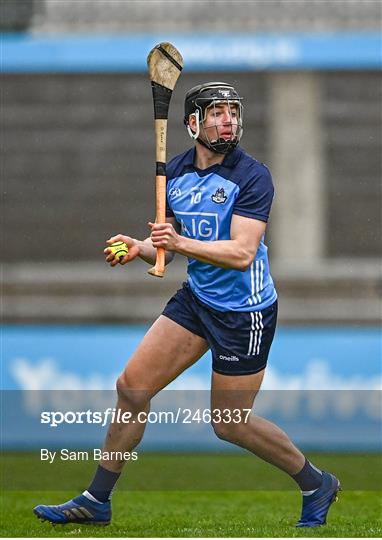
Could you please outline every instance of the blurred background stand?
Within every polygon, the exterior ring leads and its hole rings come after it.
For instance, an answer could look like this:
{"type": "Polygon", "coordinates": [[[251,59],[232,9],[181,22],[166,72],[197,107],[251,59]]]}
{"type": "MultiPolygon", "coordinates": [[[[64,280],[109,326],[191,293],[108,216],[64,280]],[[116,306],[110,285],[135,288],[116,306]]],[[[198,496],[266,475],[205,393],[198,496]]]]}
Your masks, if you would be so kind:
{"type": "Polygon", "coordinates": [[[373,325],[380,323],[381,256],[381,58],[368,57],[367,41],[380,32],[381,6],[379,2],[318,1],[218,2],[150,2],[108,1],[3,0],[1,4],[2,50],[2,215],[4,228],[2,254],[2,319],[4,323],[131,323],[152,321],[185,277],[185,261],[177,257],[162,282],[147,276],[144,262],[111,270],[103,261],[104,240],[118,231],[142,238],[148,235],[147,223],[154,216],[154,145],[151,92],[145,69],[145,54],[152,44],[176,32],[185,52],[185,70],[174,94],[169,121],[169,157],[191,146],[182,122],[184,92],[190,87],[208,79],[232,81],[245,99],[243,148],[270,166],[277,192],[267,233],[272,272],[280,295],[280,323],[292,325],[340,324],[373,325]],[[345,42],[354,44],[346,51],[345,42]]]}

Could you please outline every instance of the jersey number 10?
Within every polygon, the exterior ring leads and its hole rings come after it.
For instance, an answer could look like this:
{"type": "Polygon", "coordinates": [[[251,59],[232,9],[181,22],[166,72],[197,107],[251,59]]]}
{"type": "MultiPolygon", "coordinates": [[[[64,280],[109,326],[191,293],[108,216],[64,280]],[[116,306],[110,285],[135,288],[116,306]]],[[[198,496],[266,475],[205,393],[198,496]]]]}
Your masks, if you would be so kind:
{"type": "Polygon", "coordinates": [[[194,191],[196,192],[191,192],[191,204],[195,204],[200,203],[202,195],[202,192],[200,191],[194,191]]]}

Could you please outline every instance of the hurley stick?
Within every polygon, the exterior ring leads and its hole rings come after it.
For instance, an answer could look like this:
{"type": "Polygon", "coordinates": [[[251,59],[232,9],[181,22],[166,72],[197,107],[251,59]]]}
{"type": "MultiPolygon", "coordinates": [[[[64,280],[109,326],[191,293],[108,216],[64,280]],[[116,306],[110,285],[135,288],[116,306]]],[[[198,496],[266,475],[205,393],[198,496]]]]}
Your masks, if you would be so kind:
{"type": "MultiPolygon", "coordinates": [[[[157,45],[151,50],[148,56],[147,61],[152,89],[154,108],[156,153],[156,223],[165,223],[166,217],[166,164],[167,130],[168,113],[169,105],[172,93],[183,66],[183,59],[180,53],[172,44],[164,42],[157,45]]],[[[157,248],[156,265],[147,272],[152,275],[159,277],[163,277],[165,269],[165,248],[157,248]]]]}

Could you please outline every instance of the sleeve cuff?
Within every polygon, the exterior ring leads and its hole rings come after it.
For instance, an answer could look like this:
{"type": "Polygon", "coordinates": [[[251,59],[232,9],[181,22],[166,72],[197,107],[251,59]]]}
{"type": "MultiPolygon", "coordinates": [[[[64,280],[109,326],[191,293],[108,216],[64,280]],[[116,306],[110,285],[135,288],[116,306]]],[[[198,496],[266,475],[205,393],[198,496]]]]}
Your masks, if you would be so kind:
{"type": "Polygon", "coordinates": [[[240,210],[234,210],[233,213],[234,215],[238,215],[244,217],[246,217],[259,220],[267,223],[269,218],[269,216],[260,214],[255,214],[252,212],[248,212],[240,210]]]}

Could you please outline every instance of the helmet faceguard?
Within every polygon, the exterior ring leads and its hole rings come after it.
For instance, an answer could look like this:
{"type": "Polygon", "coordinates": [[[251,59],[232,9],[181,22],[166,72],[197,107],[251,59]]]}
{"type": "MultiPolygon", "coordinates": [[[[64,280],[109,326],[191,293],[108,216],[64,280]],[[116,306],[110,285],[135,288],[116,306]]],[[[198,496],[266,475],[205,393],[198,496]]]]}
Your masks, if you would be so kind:
{"type": "Polygon", "coordinates": [[[222,154],[226,154],[233,150],[239,142],[243,132],[242,121],[243,113],[242,99],[231,85],[220,82],[213,82],[200,85],[193,88],[187,92],[185,100],[185,113],[184,122],[192,139],[197,141],[204,146],[212,151],[222,154]],[[231,117],[229,122],[219,123],[216,117],[216,112],[221,105],[226,105],[231,117]],[[215,123],[209,126],[207,131],[204,123],[206,119],[207,113],[211,108],[214,111],[215,123]],[[197,129],[194,133],[189,124],[189,119],[190,115],[195,115],[197,129]],[[223,137],[220,136],[219,131],[222,127],[230,129],[230,133],[223,137]],[[231,106],[236,107],[236,115],[235,120],[232,116],[231,106]],[[204,138],[199,138],[202,131],[204,138]]]}

